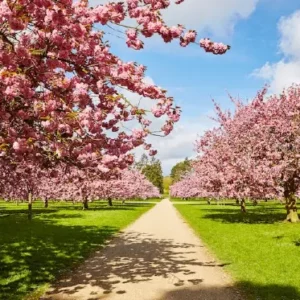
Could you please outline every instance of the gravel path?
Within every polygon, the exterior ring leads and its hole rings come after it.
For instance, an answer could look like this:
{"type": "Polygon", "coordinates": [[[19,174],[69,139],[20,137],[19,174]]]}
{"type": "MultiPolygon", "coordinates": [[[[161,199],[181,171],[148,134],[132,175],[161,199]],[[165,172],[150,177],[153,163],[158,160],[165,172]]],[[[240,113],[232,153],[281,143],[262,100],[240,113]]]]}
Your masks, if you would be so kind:
{"type": "Polygon", "coordinates": [[[100,299],[115,300],[237,300],[243,299],[233,287],[230,279],[224,272],[219,264],[213,260],[194,233],[184,221],[168,199],[164,199],[130,226],[114,239],[102,250],[96,253],[68,278],[59,282],[41,299],[65,300],[96,300],[100,299]]]}

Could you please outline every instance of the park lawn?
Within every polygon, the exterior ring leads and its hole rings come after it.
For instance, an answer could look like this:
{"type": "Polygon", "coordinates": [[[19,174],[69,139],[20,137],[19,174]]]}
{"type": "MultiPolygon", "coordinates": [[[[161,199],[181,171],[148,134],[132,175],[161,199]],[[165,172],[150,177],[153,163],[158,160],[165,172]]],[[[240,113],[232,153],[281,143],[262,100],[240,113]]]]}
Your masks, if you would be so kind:
{"type": "Polygon", "coordinates": [[[300,300],[300,224],[283,223],[285,212],[283,205],[272,203],[261,203],[256,207],[248,205],[248,213],[243,215],[240,211],[238,206],[232,205],[227,205],[187,204],[182,203],[174,205],[207,246],[225,266],[224,267],[232,276],[241,290],[245,292],[248,300],[300,300]]]}
{"type": "Polygon", "coordinates": [[[188,198],[187,200],[180,198],[176,198],[170,197],[170,201],[173,202],[178,202],[182,203],[181,202],[185,203],[196,202],[207,202],[202,198],[188,198]]]}
{"type": "Polygon", "coordinates": [[[57,202],[58,203],[49,202],[49,206],[46,210],[41,203],[33,203],[33,220],[28,222],[26,212],[27,204],[6,203],[1,200],[0,205],[0,299],[10,300],[27,299],[39,299],[49,284],[74,268],[94,251],[100,248],[108,238],[132,222],[154,205],[149,203],[127,203],[123,205],[114,203],[114,207],[108,207],[105,202],[89,203],[89,210],[83,211],[80,204],[57,202]]]}

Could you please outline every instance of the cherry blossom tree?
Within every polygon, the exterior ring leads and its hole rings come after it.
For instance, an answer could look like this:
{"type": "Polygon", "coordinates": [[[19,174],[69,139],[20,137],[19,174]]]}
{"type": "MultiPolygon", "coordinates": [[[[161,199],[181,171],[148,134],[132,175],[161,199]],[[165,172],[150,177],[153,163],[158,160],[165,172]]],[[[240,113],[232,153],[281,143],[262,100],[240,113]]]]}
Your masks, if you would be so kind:
{"type": "MultiPolygon", "coordinates": [[[[148,115],[152,114],[158,118],[166,116],[166,120],[161,130],[166,135],[170,133],[175,122],[179,121],[180,111],[179,107],[173,105],[173,99],[167,95],[166,91],[143,80],[146,67],[133,62],[124,62],[110,51],[109,44],[105,42],[105,33],[108,28],[125,28],[126,46],[138,50],[144,46],[139,36],[150,37],[158,34],[166,43],[177,39],[183,48],[191,43],[196,43],[196,32],[192,30],[185,30],[183,26],[168,26],[162,19],[160,11],[169,7],[170,1],[131,0],[112,2],[91,8],[86,0],[75,1],[69,0],[2,0],[0,5],[0,95],[2,100],[0,106],[1,125],[0,132],[0,156],[11,161],[37,161],[46,168],[58,160],[84,167],[96,167],[103,173],[116,168],[124,169],[134,161],[130,150],[142,145],[152,154],[156,153],[146,141],[146,137],[150,132],[148,115]],[[122,95],[123,89],[154,100],[151,113],[132,103],[122,95]],[[126,132],[124,123],[136,120],[141,126],[126,132]],[[135,20],[139,26],[131,28],[123,23],[128,19],[135,20]]],[[[216,54],[223,54],[230,48],[226,45],[212,42],[208,39],[202,39],[199,43],[204,50],[216,54]]]]}
{"type": "Polygon", "coordinates": [[[287,221],[294,222],[299,222],[296,204],[296,198],[300,185],[299,161],[300,141],[300,132],[299,128],[300,120],[300,86],[295,85],[283,91],[280,95],[266,96],[266,88],[259,92],[255,98],[247,104],[232,99],[236,108],[234,114],[224,112],[216,105],[218,128],[208,131],[197,143],[199,156],[193,166],[194,171],[198,178],[198,193],[215,193],[215,196],[241,199],[241,208],[245,213],[245,199],[249,198],[253,200],[271,198],[284,198],[286,202],[287,221]]]}

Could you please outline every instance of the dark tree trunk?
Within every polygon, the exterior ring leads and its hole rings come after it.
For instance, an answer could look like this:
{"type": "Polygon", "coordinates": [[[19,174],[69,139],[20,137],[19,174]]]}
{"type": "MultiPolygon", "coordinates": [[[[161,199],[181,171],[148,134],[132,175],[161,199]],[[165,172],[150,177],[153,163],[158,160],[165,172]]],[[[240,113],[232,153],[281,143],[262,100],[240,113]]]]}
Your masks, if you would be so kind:
{"type": "Polygon", "coordinates": [[[28,194],[28,220],[32,220],[32,194],[30,191],[28,194]]]}
{"type": "Polygon", "coordinates": [[[286,198],[286,206],[287,214],[286,221],[288,221],[292,223],[296,223],[299,222],[299,217],[297,211],[296,200],[294,196],[290,195],[290,196],[286,198]]]}
{"type": "Polygon", "coordinates": [[[83,201],[83,210],[85,210],[89,208],[88,205],[88,200],[86,196],[83,201]]]}
{"type": "Polygon", "coordinates": [[[207,204],[211,205],[211,203],[210,199],[207,199],[207,204]]]}
{"type": "Polygon", "coordinates": [[[48,208],[48,199],[46,196],[44,203],[44,208],[48,208]]]}
{"type": "Polygon", "coordinates": [[[236,204],[239,205],[240,204],[240,200],[238,199],[236,199],[236,204]]]}
{"type": "Polygon", "coordinates": [[[112,201],[112,199],[110,198],[108,198],[108,204],[109,206],[113,206],[112,201]]]}
{"type": "Polygon", "coordinates": [[[299,217],[297,211],[296,200],[295,193],[297,189],[297,187],[293,178],[286,182],[284,186],[284,195],[286,203],[285,207],[287,212],[286,222],[287,221],[292,223],[296,223],[299,222],[299,217]]]}
{"type": "Polygon", "coordinates": [[[258,205],[258,201],[256,199],[253,201],[253,205],[256,206],[258,205]]]}
{"type": "Polygon", "coordinates": [[[246,210],[246,206],[245,199],[242,199],[240,203],[241,211],[242,213],[246,213],[247,211],[246,210]]]}

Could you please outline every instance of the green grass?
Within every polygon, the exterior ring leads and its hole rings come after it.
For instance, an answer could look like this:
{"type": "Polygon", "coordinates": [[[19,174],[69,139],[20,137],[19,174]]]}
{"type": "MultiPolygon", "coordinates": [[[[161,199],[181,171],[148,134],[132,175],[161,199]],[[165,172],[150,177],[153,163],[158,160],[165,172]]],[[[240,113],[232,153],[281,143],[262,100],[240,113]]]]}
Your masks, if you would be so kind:
{"type": "Polygon", "coordinates": [[[186,200],[182,199],[183,198],[178,198],[170,197],[170,201],[175,202],[187,202],[185,203],[193,202],[197,202],[201,201],[203,202],[206,201],[201,198],[190,198],[186,200]]]}
{"type": "Polygon", "coordinates": [[[224,206],[220,205],[207,205],[203,203],[190,204],[180,203],[175,206],[208,247],[225,266],[224,268],[231,274],[240,288],[245,291],[248,299],[253,300],[300,300],[300,224],[283,223],[285,212],[283,205],[272,203],[262,203],[255,207],[248,205],[248,214],[240,213],[239,207],[232,204],[224,206]]]}
{"type": "Polygon", "coordinates": [[[38,299],[50,283],[74,268],[94,251],[100,248],[108,238],[133,221],[154,205],[153,204],[143,203],[133,203],[129,202],[124,205],[119,205],[115,202],[113,207],[108,207],[105,202],[99,202],[91,203],[89,210],[83,211],[80,204],[64,203],[55,203],[49,202],[49,208],[44,209],[42,203],[34,203],[33,221],[28,221],[26,212],[27,204],[6,203],[1,200],[0,205],[0,299],[10,300],[27,299],[38,299]]]}

